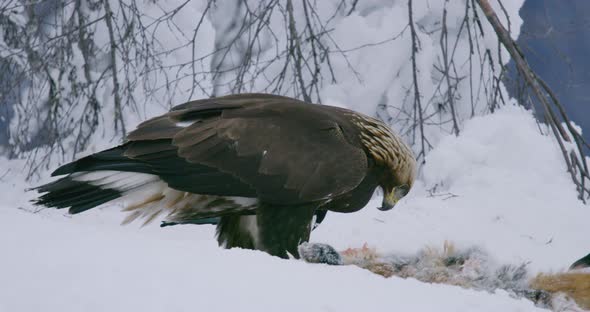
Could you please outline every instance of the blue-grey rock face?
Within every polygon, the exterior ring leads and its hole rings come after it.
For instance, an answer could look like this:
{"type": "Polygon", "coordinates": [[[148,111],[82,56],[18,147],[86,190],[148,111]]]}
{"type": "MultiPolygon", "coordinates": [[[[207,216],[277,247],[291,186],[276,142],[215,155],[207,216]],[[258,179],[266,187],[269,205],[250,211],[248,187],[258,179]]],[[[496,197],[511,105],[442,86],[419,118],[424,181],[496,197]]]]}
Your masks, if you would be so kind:
{"type": "MultiPolygon", "coordinates": [[[[566,1],[544,0],[527,0],[519,12],[524,21],[518,41],[530,65],[539,75],[555,92],[573,121],[582,127],[585,139],[590,142],[590,0],[570,0],[566,1]]],[[[515,90],[509,86],[511,94],[515,96],[515,90]]]]}
{"type": "Polygon", "coordinates": [[[10,130],[9,128],[10,122],[14,115],[14,107],[18,91],[13,88],[14,66],[8,62],[0,58],[0,157],[8,150],[8,148],[10,137],[10,130]]]}

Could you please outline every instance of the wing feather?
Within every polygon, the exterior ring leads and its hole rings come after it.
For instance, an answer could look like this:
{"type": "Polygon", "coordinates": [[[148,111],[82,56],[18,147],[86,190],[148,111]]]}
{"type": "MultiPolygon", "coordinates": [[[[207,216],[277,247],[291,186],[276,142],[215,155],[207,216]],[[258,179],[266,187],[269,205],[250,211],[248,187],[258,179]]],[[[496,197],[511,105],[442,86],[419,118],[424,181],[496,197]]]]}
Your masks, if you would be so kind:
{"type": "MultiPolygon", "coordinates": [[[[219,111],[220,114],[196,121],[191,125],[178,131],[173,138],[173,143],[178,149],[178,155],[190,163],[202,164],[229,174],[252,187],[264,201],[279,203],[297,203],[321,200],[342,194],[355,188],[364,178],[368,166],[366,155],[360,146],[356,146],[347,141],[339,124],[345,120],[338,110],[323,109],[321,105],[312,105],[282,97],[273,97],[268,96],[261,98],[234,98],[239,104],[233,103],[231,99],[215,100],[232,109],[219,111]]],[[[194,116],[199,114],[191,110],[205,108],[211,113],[215,106],[202,100],[197,103],[182,106],[176,113],[183,111],[194,116]]]]}
{"type": "Polygon", "coordinates": [[[146,121],[128,135],[126,144],[88,156],[58,168],[52,175],[70,175],[39,189],[47,193],[38,202],[61,208],[71,206],[74,212],[81,212],[138,189],[139,203],[128,220],[141,216],[150,220],[164,210],[162,204],[172,207],[172,213],[188,214],[192,217],[208,217],[247,212],[256,208],[252,205],[246,207],[232,201],[228,197],[258,198],[268,204],[295,205],[321,201],[344,194],[356,188],[366,177],[368,165],[367,157],[352,126],[342,109],[310,104],[280,96],[249,94],[189,102],[176,107],[167,114],[146,121]],[[134,174],[126,176],[125,172],[144,174],[157,180],[156,184],[138,184],[134,174]],[[88,184],[71,180],[85,178],[92,179],[88,184]],[[109,172],[124,172],[120,175],[107,176],[109,172]]]}
{"type": "MultiPolygon", "coordinates": [[[[210,191],[219,195],[238,185],[254,190],[259,198],[270,203],[293,204],[324,200],[347,192],[357,187],[366,175],[368,164],[363,148],[343,132],[343,128],[350,129],[350,123],[341,109],[326,106],[309,104],[285,97],[260,94],[248,94],[193,101],[175,107],[169,113],[144,122],[128,136],[130,145],[125,154],[133,158],[148,162],[159,172],[165,173],[170,185],[185,191],[210,191]],[[176,158],[183,159],[186,169],[190,171],[191,164],[201,168],[210,168],[213,173],[208,185],[195,186],[186,171],[171,162],[176,158]],[[180,126],[179,122],[193,122],[186,126],[180,126]],[[176,170],[180,170],[177,177],[172,176],[176,170]]],[[[199,181],[204,181],[201,171],[199,181]]]]}

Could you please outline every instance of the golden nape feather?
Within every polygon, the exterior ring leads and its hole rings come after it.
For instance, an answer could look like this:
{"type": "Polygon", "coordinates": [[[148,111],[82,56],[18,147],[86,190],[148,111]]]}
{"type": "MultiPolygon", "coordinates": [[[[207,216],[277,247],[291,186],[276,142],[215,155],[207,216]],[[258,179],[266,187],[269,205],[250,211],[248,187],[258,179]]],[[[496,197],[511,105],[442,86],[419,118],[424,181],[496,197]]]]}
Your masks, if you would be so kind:
{"type": "Polygon", "coordinates": [[[360,129],[360,137],[361,141],[375,160],[379,163],[391,169],[399,182],[410,187],[412,186],[416,175],[416,162],[411,148],[403,141],[401,137],[394,133],[389,127],[379,120],[360,114],[353,114],[352,119],[353,123],[360,129]]]}

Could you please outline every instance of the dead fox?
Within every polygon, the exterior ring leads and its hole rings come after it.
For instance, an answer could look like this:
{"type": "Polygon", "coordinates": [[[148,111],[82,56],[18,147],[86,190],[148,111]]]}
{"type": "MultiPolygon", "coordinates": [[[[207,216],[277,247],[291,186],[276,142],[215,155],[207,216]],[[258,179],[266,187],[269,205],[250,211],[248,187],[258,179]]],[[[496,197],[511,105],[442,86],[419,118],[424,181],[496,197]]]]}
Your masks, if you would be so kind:
{"type": "Polygon", "coordinates": [[[486,252],[476,247],[461,249],[456,248],[452,243],[445,242],[442,248],[427,247],[412,255],[386,254],[378,253],[374,248],[370,248],[366,245],[360,248],[352,248],[339,252],[335,251],[332,247],[322,244],[303,244],[300,248],[300,253],[307,262],[315,262],[346,265],[355,265],[385,277],[415,278],[423,282],[449,284],[471,289],[483,290],[491,292],[501,288],[516,297],[526,298],[532,301],[538,306],[556,311],[581,311],[590,310],[590,270],[590,255],[574,262],[569,271],[554,273],[542,273],[532,277],[528,271],[525,264],[516,265],[496,264],[486,252]]]}

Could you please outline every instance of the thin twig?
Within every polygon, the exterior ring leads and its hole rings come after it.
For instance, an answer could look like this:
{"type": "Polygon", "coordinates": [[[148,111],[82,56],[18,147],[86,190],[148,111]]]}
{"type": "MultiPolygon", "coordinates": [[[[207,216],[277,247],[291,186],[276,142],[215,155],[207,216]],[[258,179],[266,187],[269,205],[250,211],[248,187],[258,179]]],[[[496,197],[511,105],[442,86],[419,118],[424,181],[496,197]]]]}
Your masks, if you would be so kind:
{"type": "Polygon", "coordinates": [[[424,122],[421,102],[420,98],[421,98],[418,81],[418,72],[416,64],[416,55],[419,50],[419,46],[417,35],[414,24],[413,17],[412,0],[408,0],[408,6],[409,24],[411,32],[412,45],[411,49],[412,53],[411,57],[412,65],[413,82],[414,96],[414,110],[417,111],[418,121],[419,126],[420,130],[420,141],[421,151],[417,158],[422,157],[422,163],[425,163],[426,150],[425,145],[424,122]]]}
{"type": "Polygon", "coordinates": [[[121,101],[119,90],[120,87],[117,75],[118,72],[117,67],[116,55],[117,47],[114,34],[112,21],[113,17],[113,13],[110,7],[109,0],[102,0],[105,8],[106,22],[109,35],[110,49],[110,56],[113,84],[113,90],[115,105],[115,130],[119,130],[119,126],[124,137],[126,134],[125,124],[123,119],[121,101]]]}

